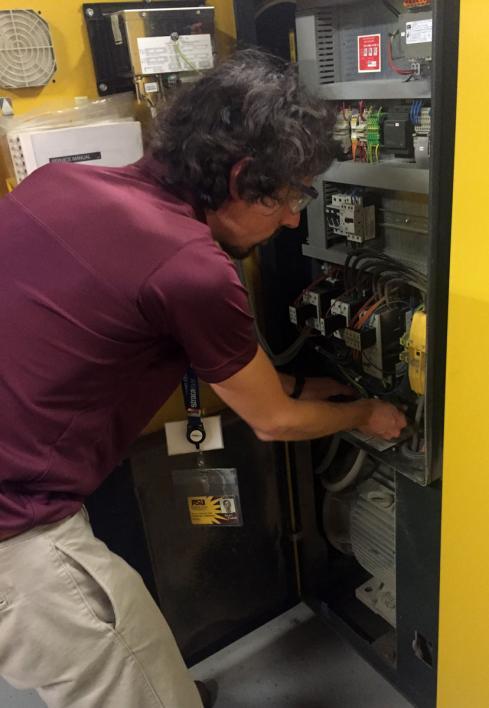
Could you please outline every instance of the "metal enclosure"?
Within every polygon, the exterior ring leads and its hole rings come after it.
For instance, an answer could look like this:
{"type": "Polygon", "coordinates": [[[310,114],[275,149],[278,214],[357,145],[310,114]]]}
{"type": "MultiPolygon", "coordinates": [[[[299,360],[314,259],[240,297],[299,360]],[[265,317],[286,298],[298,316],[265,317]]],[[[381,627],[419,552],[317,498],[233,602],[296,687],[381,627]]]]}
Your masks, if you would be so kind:
{"type": "MultiPolygon", "coordinates": [[[[400,100],[432,99],[432,119],[434,125],[438,108],[446,93],[440,89],[444,70],[435,59],[433,63],[433,76],[422,76],[412,81],[401,80],[388,65],[385,47],[389,37],[399,25],[405,26],[407,16],[399,12],[398,19],[381,1],[340,3],[311,1],[297,3],[297,37],[300,74],[303,82],[316,94],[333,102],[364,98],[389,106],[400,100]],[[377,33],[381,36],[382,72],[359,75],[357,64],[357,37],[377,33]]],[[[344,264],[347,254],[346,244],[329,245],[325,213],[328,190],[347,185],[359,186],[376,191],[383,219],[380,237],[373,244],[374,248],[428,275],[433,284],[440,273],[432,267],[434,253],[445,247],[448,255],[449,229],[441,233],[435,218],[436,208],[433,187],[439,178],[427,167],[393,157],[380,163],[372,164],[350,161],[335,161],[317,181],[319,196],[308,209],[308,234],[303,249],[304,255],[321,261],[344,264]]],[[[425,485],[440,475],[440,470],[431,464],[431,447],[429,443],[424,468],[410,468],[399,456],[398,469],[425,485]]],[[[440,430],[439,399],[435,402],[428,390],[427,407],[435,418],[428,426],[427,435],[429,441],[433,428],[440,430]]],[[[436,378],[439,361],[436,350],[428,346],[428,379],[436,378]]],[[[434,15],[432,11],[411,14],[416,21],[425,22],[434,15]]],[[[434,311],[427,322],[435,322],[441,313],[434,311]]],[[[435,27],[441,28],[441,9],[437,9],[439,20],[435,19],[435,27]]],[[[421,44],[420,54],[429,55],[425,44],[421,44]]],[[[431,287],[427,298],[432,302],[435,290],[431,287]]],[[[445,298],[447,285],[447,272],[445,272],[445,298]]],[[[436,127],[433,131],[433,140],[437,139],[436,127]]],[[[395,464],[395,457],[391,456],[391,464],[395,464]]]]}
{"type": "MultiPolygon", "coordinates": [[[[276,351],[285,348],[296,334],[282,319],[296,295],[320,274],[323,264],[343,264],[353,245],[332,237],[326,221],[326,208],[335,192],[360,188],[375,196],[378,237],[367,246],[421,272],[428,278],[425,455],[421,461],[401,457],[398,445],[386,450],[376,449],[356,436],[344,434],[342,446],[367,450],[370,460],[391,470],[395,481],[395,622],[389,623],[358,598],[358,589],[367,587],[370,574],[355,558],[333,546],[325,531],[325,515],[331,519],[331,507],[323,506],[324,490],[314,471],[324,457],[327,441],[291,445],[290,453],[295,472],[296,511],[301,531],[300,562],[303,597],[373,665],[419,708],[435,708],[437,691],[441,494],[446,339],[455,123],[459,1],[432,2],[412,14],[401,0],[376,0],[298,0],[296,30],[300,77],[310,90],[335,106],[362,100],[389,110],[419,101],[431,108],[431,139],[417,142],[417,154],[408,159],[386,154],[378,164],[338,159],[316,182],[319,198],[312,203],[303,224],[302,259],[295,249],[290,232],[262,250],[262,268],[267,334],[276,351]],[[363,74],[358,73],[358,36],[380,34],[381,71],[363,74]],[[400,76],[391,68],[386,45],[396,30],[394,59],[401,55],[409,62],[424,64],[415,80],[400,76]],[[418,42],[413,50],[404,36],[409,21],[424,23],[432,18],[432,42],[418,42]]],[[[307,375],[335,374],[316,358],[311,348],[289,367],[307,375]]],[[[239,2],[238,29],[244,41],[254,42],[250,27],[254,3],[239,2]]],[[[357,494],[354,486],[347,490],[345,504],[357,494]]],[[[414,29],[421,32],[427,25],[421,24],[414,29]]],[[[265,48],[270,44],[261,36],[265,48]]]]}
{"type": "Polygon", "coordinates": [[[458,3],[432,2],[430,10],[406,15],[400,2],[394,3],[398,18],[381,2],[298,2],[297,34],[300,75],[311,91],[332,102],[366,99],[388,107],[396,103],[420,100],[431,103],[431,161],[422,165],[388,156],[377,164],[337,160],[317,181],[320,197],[309,207],[307,235],[302,254],[313,261],[343,264],[351,246],[329,239],[325,213],[328,199],[335,189],[358,186],[377,194],[377,213],[382,213],[381,234],[372,247],[424,273],[428,277],[426,403],[426,452],[424,462],[402,459],[398,446],[384,451],[375,450],[352,435],[342,436],[349,444],[364,447],[378,463],[387,464],[395,472],[396,534],[396,629],[361,604],[354,592],[366,578],[362,568],[330,546],[327,560],[320,546],[324,533],[320,523],[322,491],[312,470],[320,458],[317,446],[312,446],[312,466],[307,445],[296,446],[296,464],[298,471],[298,495],[304,533],[303,550],[303,581],[309,601],[418,707],[434,708],[436,704],[441,495],[441,451],[443,443],[443,408],[450,237],[458,28],[458,3]],[[411,18],[422,23],[433,17],[433,42],[406,51],[406,57],[430,57],[432,71],[413,80],[401,80],[390,68],[385,46],[400,24],[405,27],[411,18]],[[357,73],[357,36],[381,34],[382,71],[365,75],[357,73]]]}
{"type": "MultiPolygon", "coordinates": [[[[126,45],[130,59],[132,72],[135,77],[148,73],[157,73],[153,71],[147,72],[142,64],[142,52],[140,44],[142,38],[159,38],[170,37],[174,34],[178,36],[196,36],[207,35],[214,36],[214,7],[162,8],[157,9],[149,7],[142,10],[132,9],[119,11],[113,24],[120,33],[117,38],[117,42],[126,45]],[[198,35],[194,34],[198,28],[198,35]]],[[[197,62],[196,67],[200,70],[211,68],[212,64],[201,64],[197,62]]],[[[165,64],[169,63],[168,58],[172,59],[169,47],[168,54],[164,56],[165,64]]],[[[158,55],[162,53],[162,48],[151,50],[158,55]]],[[[191,68],[187,66],[187,71],[191,68]]]]}
{"type": "Polygon", "coordinates": [[[192,7],[196,8],[205,5],[205,0],[154,0],[150,5],[145,1],[127,2],[106,2],[84,3],[82,9],[91,50],[97,85],[99,95],[103,96],[121,92],[132,91],[134,87],[131,59],[127,45],[116,27],[112,18],[117,12],[133,10],[144,11],[150,9],[182,9],[192,7]]]}

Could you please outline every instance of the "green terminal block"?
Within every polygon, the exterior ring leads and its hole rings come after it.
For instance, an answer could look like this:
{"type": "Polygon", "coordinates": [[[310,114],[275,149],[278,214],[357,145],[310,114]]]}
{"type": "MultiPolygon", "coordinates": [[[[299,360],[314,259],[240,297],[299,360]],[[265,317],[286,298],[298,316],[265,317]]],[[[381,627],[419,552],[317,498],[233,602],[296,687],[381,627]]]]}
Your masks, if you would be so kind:
{"type": "Polygon", "coordinates": [[[367,118],[367,161],[371,163],[379,161],[380,157],[381,129],[381,125],[384,114],[381,107],[376,111],[371,111],[367,118]]]}

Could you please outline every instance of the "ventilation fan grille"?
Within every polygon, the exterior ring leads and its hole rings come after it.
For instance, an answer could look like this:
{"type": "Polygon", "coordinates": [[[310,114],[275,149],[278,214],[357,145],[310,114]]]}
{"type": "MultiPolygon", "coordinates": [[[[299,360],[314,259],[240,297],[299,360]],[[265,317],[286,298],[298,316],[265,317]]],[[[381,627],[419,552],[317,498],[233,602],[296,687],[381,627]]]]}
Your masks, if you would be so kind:
{"type": "Polygon", "coordinates": [[[0,12],[0,86],[6,88],[20,88],[42,86],[48,84],[56,69],[56,65],[51,36],[47,23],[34,10],[7,10],[0,12]]]}

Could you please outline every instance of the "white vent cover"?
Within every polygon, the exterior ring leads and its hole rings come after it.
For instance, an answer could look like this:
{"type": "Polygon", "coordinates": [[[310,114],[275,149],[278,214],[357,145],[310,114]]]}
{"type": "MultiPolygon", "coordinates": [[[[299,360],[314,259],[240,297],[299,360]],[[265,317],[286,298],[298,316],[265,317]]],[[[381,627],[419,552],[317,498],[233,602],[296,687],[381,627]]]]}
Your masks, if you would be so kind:
{"type": "Polygon", "coordinates": [[[0,12],[0,86],[6,88],[21,88],[41,86],[48,84],[56,69],[56,64],[49,27],[43,18],[36,12],[32,10],[8,10],[0,12]]]}

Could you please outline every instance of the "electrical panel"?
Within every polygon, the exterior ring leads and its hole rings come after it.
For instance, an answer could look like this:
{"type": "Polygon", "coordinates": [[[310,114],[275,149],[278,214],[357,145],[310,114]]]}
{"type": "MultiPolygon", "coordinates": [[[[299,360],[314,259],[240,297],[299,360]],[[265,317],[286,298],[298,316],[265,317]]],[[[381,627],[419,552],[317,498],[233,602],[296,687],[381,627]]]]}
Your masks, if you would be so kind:
{"type": "Polygon", "coordinates": [[[387,441],[356,429],[310,444],[316,506],[322,511],[308,524],[327,540],[329,550],[323,588],[319,592],[329,619],[390,677],[420,706],[433,706],[436,693],[436,626],[437,570],[430,566],[439,551],[436,534],[439,530],[439,436],[443,382],[432,333],[444,317],[432,305],[440,299],[438,255],[449,251],[449,243],[436,228],[436,187],[442,180],[439,157],[433,162],[434,131],[440,128],[441,121],[435,122],[434,79],[445,71],[433,49],[437,33],[435,3],[428,0],[298,0],[297,33],[300,78],[311,91],[327,101],[334,117],[333,137],[337,144],[336,159],[314,183],[319,196],[309,205],[302,253],[312,277],[289,306],[289,320],[304,343],[301,374],[331,376],[350,386],[356,397],[381,399],[403,410],[409,423],[399,439],[387,441]],[[418,620],[419,588],[424,589],[430,622],[418,620]]]}
{"type": "Polygon", "coordinates": [[[214,65],[216,53],[214,43],[215,34],[214,7],[189,0],[164,0],[160,2],[123,2],[84,4],[83,8],[93,57],[99,95],[135,89],[138,100],[148,105],[154,116],[156,104],[181,83],[194,80],[214,65]]]}
{"type": "Polygon", "coordinates": [[[163,95],[182,81],[197,78],[214,65],[214,7],[203,7],[155,9],[151,7],[143,10],[131,9],[120,11],[111,16],[115,44],[126,45],[129,54],[132,74],[134,78],[137,97],[147,102],[152,108],[155,104],[154,96],[163,95]]]}
{"type": "MultiPolygon", "coordinates": [[[[309,327],[317,336],[316,349],[327,365],[363,396],[379,396],[405,408],[411,422],[411,439],[389,446],[389,465],[423,486],[432,481],[424,428],[425,392],[421,385],[420,360],[426,368],[426,343],[420,343],[417,329],[417,351],[423,350],[422,359],[413,354],[411,329],[426,313],[429,284],[429,180],[431,144],[431,86],[433,19],[431,3],[380,2],[307,2],[299,3],[297,22],[300,76],[310,89],[329,101],[336,118],[332,135],[338,144],[338,157],[317,182],[319,197],[308,209],[308,235],[302,251],[323,274],[298,297],[289,315],[299,329],[309,327]]],[[[376,455],[379,446],[372,443],[376,455]]]]}

